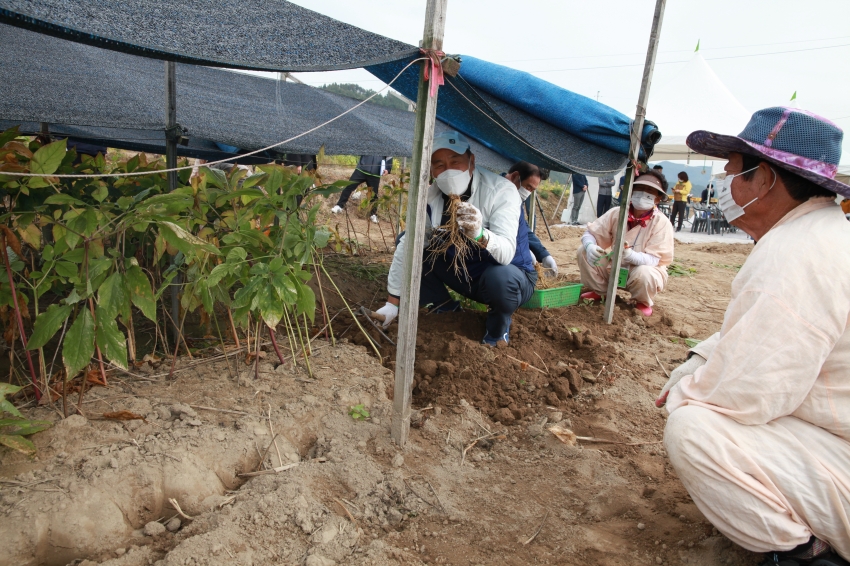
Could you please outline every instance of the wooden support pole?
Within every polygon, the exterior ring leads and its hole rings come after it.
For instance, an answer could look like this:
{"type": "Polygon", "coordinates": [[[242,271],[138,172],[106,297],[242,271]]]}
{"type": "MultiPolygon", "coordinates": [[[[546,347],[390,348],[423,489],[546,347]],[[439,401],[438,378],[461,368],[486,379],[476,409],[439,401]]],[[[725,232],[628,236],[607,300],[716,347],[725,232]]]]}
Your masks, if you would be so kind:
{"type": "MultiPolygon", "coordinates": [[[[176,92],[176,64],[172,61],[165,61],[166,83],[166,169],[172,169],[177,167],[177,138],[173,129],[177,126],[176,92]]],[[[179,347],[179,340],[180,330],[178,326],[179,316],[180,272],[172,281],[170,292],[171,298],[171,313],[175,353],[179,347]]],[[[167,175],[169,193],[177,189],[178,176],[176,171],[169,171],[167,175]]]]}
{"type": "Polygon", "coordinates": [[[626,177],[624,187],[620,195],[620,208],[608,286],[607,298],[604,311],[604,321],[608,324],[612,324],[617,288],[618,276],[622,261],[623,242],[626,231],[629,204],[634,178],[634,168],[638,160],[647,104],[656,58],[666,0],[656,0],[655,10],[651,30],[642,82],[634,120],[632,126],[629,154],[629,163],[626,169],[626,177]]]}
{"type": "MultiPolygon", "coordinates": [[[[421,65],[416,109],[412,163],[408,197],[404,267],[404,284],[400,300],[398,337],[391,432],[393,440],[401,447],[405,446],[409,431],[410,408],[417,330],[420,285],[422,272],[427,190],[430,178],[430,166],[436,115],[437,96],[429,96],[429,84],[425,79],[425,68],[431,62],[423,61],[421,65]]],[[[428,0],[426,10],[422,49],[442,50],[447,0],[428,0]]]]}

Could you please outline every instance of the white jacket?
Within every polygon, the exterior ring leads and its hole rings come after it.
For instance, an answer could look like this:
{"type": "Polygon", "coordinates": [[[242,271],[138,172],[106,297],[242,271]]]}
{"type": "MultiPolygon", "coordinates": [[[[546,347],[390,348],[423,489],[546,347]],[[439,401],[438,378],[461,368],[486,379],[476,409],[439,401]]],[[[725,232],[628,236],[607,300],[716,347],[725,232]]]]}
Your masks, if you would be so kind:
{"type": "MultiPolygon", "coordinates": [[[[468,201],[482,213],[485,236],[488,240],[486,249],[497,262],[503,265],[511,264],[516,252],[516,239],[519,226],[522,202],[516,187],[513,183],[498,175],[482,168],[476,167],[473,172],[471,195],[468,201]]],[[[387,287],[390,295],[400,296],[403,284],[403,268],[405,253],[406,234],[401,237],[395,251],[389,273],[387,287]]],[[[429,230],[438,227],[443,211],[443,194],[434,182],[428,189],[427,203],[430,208],[430,215],[426,220],[426,233],[425,243],[427,247],[429,230]]]]}

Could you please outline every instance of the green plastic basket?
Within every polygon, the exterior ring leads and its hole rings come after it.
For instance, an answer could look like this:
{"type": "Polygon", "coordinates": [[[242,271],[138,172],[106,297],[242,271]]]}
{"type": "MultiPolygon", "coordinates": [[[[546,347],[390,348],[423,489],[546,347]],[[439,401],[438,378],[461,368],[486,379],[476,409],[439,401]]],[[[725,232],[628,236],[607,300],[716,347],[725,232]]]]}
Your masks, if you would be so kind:
{"type": "Polygon", "coordinates": [[[619,273],[618,284],[618,288],[625,288],[626,286],[629,275],[629,271],[628,268],[621,268],[619,273]]]}
{"type": "Polygon", "coordinates": [[[579,303],[582,288],[582,284],[578,283],[575,283],[549,289],[536,289],[529,301],[522,305],[523,308],[533,309],[534,308],[555,308],[575,305],[579,303]]]}

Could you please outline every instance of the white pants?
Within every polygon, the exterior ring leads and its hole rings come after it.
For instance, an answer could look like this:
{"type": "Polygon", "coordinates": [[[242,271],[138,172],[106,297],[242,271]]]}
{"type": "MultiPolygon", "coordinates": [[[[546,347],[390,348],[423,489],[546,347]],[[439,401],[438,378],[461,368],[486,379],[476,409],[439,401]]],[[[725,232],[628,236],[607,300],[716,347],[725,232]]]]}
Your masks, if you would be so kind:
{"type": "MultiPolygon", "coordinates": [[[[662,272],[665,268],[646,266],[632,266],[629,270],[629,276],[626,285],[626,289],[634,300],[649,306],[654,304],[652,299],[658,292],[662,291],[666,283],[666,271],[662,272]]],[[[610,274],[610,264],[605,266],[593,266],[587,262],[585,248],[578,248],[577,257],[581,282],[586,290],[591,290],[603,295],[607,294],[610,274]]]]}
{"type": "Polygon", "coordinates": [[[783,417],[762,425],[744,425],[712,410],[696,406],[683,406],[669,416],[664,435],[664,442],[670,460],[684,485],[699,509],[714,526],[732,541],[752,551],[761,552],[790,550],[808,541],[812,534],[831,545],[844,559],[850,556],[850,444],[823,429],[794,417],[783,417]]]}

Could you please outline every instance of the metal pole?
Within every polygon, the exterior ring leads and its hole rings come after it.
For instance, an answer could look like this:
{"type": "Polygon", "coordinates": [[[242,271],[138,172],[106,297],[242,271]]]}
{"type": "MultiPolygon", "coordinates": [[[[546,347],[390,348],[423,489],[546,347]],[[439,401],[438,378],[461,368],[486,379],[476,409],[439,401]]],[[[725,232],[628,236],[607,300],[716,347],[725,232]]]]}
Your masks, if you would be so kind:
{"type": "Polygon", "coordinates": [[[548,234],[550,238],[550,241],[554,242],[555,241],[552,235],[548,222],[545,217],[545,213],[540,202],[536,192],[533,195],[537,205],[540,211],[541,217],[543,220],[548,234]]]}
{"type": "MultiPolygon", "coordinates": [[[[428,185],[430,178],[430,165],[436,116],[437,96],[429,96],[429,85],[424,76],[427,62],[421,64],[415,120],[413,151],[407,209],[406,240],[403,277],[404,283],[400,300],[400,306],[391,434],[394,441],[401,447],[405,446],[409,431],[411,392],[415,354],[419,299],[422,268],[428,185]]],[[[424,31],[421,46],[426,49],[442,50],[447,0],[427,0],[424,31]]]]}
{"type": "MultiPolygon", "coordinates": [[[[166,79],[166,168],[171,169],[177,167],[177,137],[174,132],[177,123],[176,114],[176,64],[172,61],[165,61],[166,79]]],[[[179,306],[180,274],[179,270],[170,287],[173,336],[175,351],[178,347],[179,333],[179,306]]],[[[167,175],[169,193],[177,189],[178,177],[176,171],[169,171],[167,175]]]]}
{"type": "Polygon", "coordinates": [[[623,245],[627,222],[627,215],[634,177],[634,169],[637,163],[642,135],[646,109],[656,57],[666,0],[656,0],[656,4],[653,19],[639,98],[637,105],[635,118],[632,127],[629,154],[629,162],[627,166],[625,184],[620,196],[620,207],[616,238],[614,245],[611,270],[609,278],[607,298],[604,310],[604,321],[608,324],[612,324],[619,272],[621,265],[623,245]]]}

